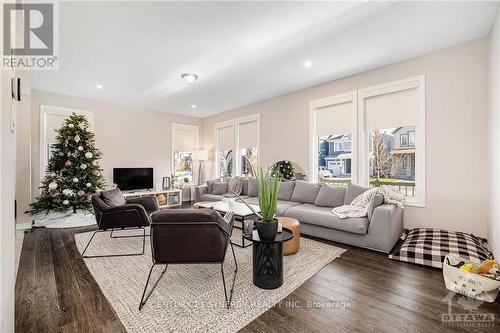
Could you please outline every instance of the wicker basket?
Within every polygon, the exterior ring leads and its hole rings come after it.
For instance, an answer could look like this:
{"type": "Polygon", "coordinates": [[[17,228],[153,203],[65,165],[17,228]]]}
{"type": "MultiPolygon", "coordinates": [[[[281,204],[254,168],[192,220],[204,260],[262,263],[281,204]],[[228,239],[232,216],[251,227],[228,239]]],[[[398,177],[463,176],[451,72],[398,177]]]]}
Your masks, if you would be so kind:
{"type": "Polygon", "coordinates": [[[491,303],[494,302],[498,294],[498,289],[500,286],[500,282],[483,276],[478,274],[463,271],[458,268],[451,266],[457,264],[462,261],[466,263],[472,263],[472,262],[449,255],[447,255],[443,263],[443,275],[446,287],[449,290],[475,299],[491,303]]]}
{"type": "Polygon", "coordinates": [[[158,194],[156,197],[157,201],[159,206],[163,206],[167,204],[167,198],[162,194],[158,194]]]}

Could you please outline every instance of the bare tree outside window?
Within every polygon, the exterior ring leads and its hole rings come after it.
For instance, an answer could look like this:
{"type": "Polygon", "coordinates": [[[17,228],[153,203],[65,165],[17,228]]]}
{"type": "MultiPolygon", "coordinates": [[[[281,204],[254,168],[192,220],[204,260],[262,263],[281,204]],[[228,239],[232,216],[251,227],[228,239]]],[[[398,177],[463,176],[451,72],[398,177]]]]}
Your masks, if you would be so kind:
{"type": "Polygon", "coordinates": [[[372,157],[371,155],[372,163],[373,176],[379,183],[381,178],[387,177],[390,175],[392,163],[391,156],[390,152],[392,147],[390,136],[377,129],[378,130],[372,130],[371,133],[372,157]]]}

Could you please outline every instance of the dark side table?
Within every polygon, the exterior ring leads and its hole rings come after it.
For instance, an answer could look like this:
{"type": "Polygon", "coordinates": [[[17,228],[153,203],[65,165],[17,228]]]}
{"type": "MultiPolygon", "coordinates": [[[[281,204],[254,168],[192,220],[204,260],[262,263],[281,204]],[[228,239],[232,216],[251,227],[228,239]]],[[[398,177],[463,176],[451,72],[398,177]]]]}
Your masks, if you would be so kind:
{"type": "Polygon", "coordinates": [[[253,282],[255,286],[264,289],[275,289],[280,287],[283,283],[283,243],[293,238],[293,233],[290,229],[283,228],[281,233],[277,234],[274,240],[270,241],[266,241],[260,240],[257,230],[254,230],[251,236],[244,236],[244,238],[253,242],[253,282]]]}

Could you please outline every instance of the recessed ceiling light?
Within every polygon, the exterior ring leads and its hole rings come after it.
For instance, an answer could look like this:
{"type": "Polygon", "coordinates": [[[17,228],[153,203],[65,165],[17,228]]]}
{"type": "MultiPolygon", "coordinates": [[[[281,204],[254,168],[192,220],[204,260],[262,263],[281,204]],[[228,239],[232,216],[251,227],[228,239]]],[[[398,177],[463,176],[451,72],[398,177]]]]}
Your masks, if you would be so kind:
{"type": "Polygon", "coordinates": [[[304,67],[308,68],[312,66],[312,61],[310,60],[305,60],[303,66],[304,64],[304,67]]]}
{"type": "Polygon", "coordinates": [[[198,79],[198,75],[193,73],[183,73],[182,75],[181,73],[181,78],[185,80],[185,82],[189,84],[190,85],[194,83],[198,79]]]}
{"type": "Polygon", "coordinates": [[[103,85],[101,84],[96,84],[96,88],[99,89],[103,89],[103,85]]]}
{"type": "Polygon", "coordinates": [[[194,109],[198,107],[197,106],[196,104],[192,104],[191,107],[192,108],[194,109]]]}

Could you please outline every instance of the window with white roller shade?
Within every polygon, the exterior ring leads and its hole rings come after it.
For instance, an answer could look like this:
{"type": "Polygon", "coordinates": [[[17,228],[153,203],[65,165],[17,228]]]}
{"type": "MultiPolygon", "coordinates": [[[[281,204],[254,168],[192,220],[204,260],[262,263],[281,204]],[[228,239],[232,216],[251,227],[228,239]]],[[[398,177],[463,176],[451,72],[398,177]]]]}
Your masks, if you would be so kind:
{"type": "Polygon", "coordinates": [[[238,124],[238,141],[239,147],[258,147],[258,121],[251,121],[249,122],[245,122],[238,124]]]}
{"type": "Polygon", "coordinates": [[[310,102],[311,152],[311,177],[313,181],[323,181],[331,184],[344,186],[351,182],[361,185],[375,187],[394,186],[406,196],[405,204],[420,207],[425,205],[425,77],[421,75],[352,91],[310,102]]]}
{"type": "Polygon", "coordinates": [[[364,99],[365,120],[367,129],[388,128],[395,128],[401,126],[411,126],[417,124],[419,101],[419,94],[418,87],[384,94],[368,97],[364,99]]]}
{"type": "Polygon", "coordinates": [[[312,177],[318,181],[342,185],[347,185],[351,180],[355,158],[355,149],[353,150],[352,142],[353,138],[352,133],[355,126],[356,102],[356,91],[334,96],[317,101],[314,104],[313,118],[315,130],[314,143],[314,150],[318,152],[314,160],[312,177]]]}
{"type": "Polygon", "coordinates": [[[217,149],[220,150],[229,150],[233,149],[234,145],[234,127],[235,126],[231,125],[230,126],[222,127],[217,129],[217,149]]]}
{"type": "Polygon", "coordinates": [[[348,133],[352,131],[352,118],[353,116],[352,101],[326,106],[316,109],[316,132],[318,136],[326,136],[339,133],[348,133]]]}
{"type": "Polygon", "coordinates": [[[197,150],[198,146],[198,126],[179,124],[174,123],[172,126],[172,150],[173,170],[173,174],[175,178],[175,181],[185,183],[192,183],[193,179],[193,161],[192,156],[193,152],[197,150]]]}

